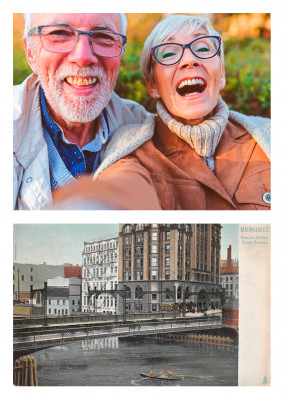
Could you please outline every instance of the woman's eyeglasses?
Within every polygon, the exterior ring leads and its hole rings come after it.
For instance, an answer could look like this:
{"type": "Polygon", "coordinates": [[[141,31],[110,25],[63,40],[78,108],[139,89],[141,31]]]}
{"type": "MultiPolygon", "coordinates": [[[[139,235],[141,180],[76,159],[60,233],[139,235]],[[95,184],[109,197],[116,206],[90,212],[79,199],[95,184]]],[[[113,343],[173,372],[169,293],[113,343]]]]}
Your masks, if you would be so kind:
{"type": "Polygon", "coordinates": [[[198,58],[203,59],[209,59],[215,56],[219,53],[222,41],[221,36],[205,36],[196,39],[188,44],[168,43],[164,43],[151,48],[151,54],[153,57],[159,64],[167,66],[176,64],[180,61],[183,55],[186,48],[189,48],[192,53],[198,58]]]}

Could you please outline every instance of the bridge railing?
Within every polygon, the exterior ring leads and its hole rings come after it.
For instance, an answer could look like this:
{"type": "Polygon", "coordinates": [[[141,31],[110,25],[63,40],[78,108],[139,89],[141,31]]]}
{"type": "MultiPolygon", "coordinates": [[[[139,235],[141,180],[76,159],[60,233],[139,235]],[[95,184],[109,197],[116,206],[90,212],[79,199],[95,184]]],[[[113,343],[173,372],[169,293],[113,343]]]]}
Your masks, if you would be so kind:
{"type": "MultiPolygon", "coordinates": [[[[156,318],[172,318],[178,315],[177,313],[169,312],[158,312],[154,313],[134,313],[118,314],[86,313],[81,313],[80,315],[58,316],[48,316],[47,318],[48,324],[58,324],[82,322],[105,321],[124,321],[125,316],[127,320],[134,320],[156,318]]],[[[44,315],[41,317],[16,317],[13,319],[14,327],[19,326],[35,324],[42,325],[45,321],[44,315]]]]}
{"type": "Polygon", "coordinates": [[[221,319],[195,319],[191,321],[190,320],[181,322],[180,320],[164,321],[156,321],[144,323],[135,322],[117,325],[113,324],[109,325],[99,326],[68,327],[64,329],[60,328],[53,331],[38,331],[36,330],[32,333],[23,333],[19,332],[13,337],[14,345],[14,350],[26,348],[35,348],[51,346],[68,342],[90,338],[99,338],[109,336],[124,336],[155,335],[159,333],[175,332],[179,331],[196,330],[203,328],[214,328],[221,326],[221,319]]]}

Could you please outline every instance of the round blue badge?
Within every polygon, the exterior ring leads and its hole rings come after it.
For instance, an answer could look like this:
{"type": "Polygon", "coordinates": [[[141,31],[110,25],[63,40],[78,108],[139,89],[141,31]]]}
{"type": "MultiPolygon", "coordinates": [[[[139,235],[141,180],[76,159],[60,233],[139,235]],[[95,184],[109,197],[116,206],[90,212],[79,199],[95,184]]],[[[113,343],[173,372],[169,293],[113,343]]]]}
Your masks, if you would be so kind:
{"type": "Polygon", "coordinates": [[[267,192],[263,195],[263,199],[265,203],[270,204],[271,204],[271,192],[267,192]]]}

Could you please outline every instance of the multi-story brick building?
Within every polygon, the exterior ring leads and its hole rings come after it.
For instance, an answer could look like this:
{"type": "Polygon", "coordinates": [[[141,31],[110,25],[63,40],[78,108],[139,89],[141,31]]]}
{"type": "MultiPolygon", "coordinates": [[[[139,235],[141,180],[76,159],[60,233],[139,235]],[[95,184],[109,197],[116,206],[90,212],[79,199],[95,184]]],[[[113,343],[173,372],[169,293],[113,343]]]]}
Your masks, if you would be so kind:
{"type": "Polygon", "coordinates": [[[239,299],[239,259],[232,259],[232,249],[231,244],[227,250],[227,260],[221,260],[221,283],[222,287],[225,291],[226,298],[230,298],[239,299]]]}
{"type": "Polygon", "coordinates": [[[119,290],[125,290],[126,302],[119,296],[119,311],[122,312],[125,306],[127,312],[144,311],[158,311],[178,309],[191,310],[214,308],[219,307],[221,301],[220,270],[221,225],[217,224],[126,224],[120,225],[119,244],[120,251],[119,260],[119,290]]]}
{"type": "Polygon", "coordinates": [[[84,242],[84,249],[82,255],[83,259],[82,274],[82,312],[116,312],[116,300],[114,296],[107,292],[98,294],[100,291],[114,290],[118,282],[118,237],[94,242],[84,242]],[[98,293],[90,295],[96,289],[98,293]]]}

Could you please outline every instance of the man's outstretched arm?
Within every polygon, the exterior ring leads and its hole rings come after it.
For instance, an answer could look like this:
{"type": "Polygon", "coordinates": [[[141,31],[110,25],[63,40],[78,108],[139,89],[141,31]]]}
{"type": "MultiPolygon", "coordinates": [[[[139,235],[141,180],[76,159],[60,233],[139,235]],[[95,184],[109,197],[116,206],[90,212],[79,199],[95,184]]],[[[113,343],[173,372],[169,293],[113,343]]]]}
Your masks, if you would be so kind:
{"type": "Polygon", "coordinates": [[[95,209],[130,210],[159,210],[161,209],[155,189],[153,185],[150,173],[136,160],[131,157],[127,157],[120,160],[102,172],[98,179],[92,180],[91,176],[85,176],[79,179],[76,183],[54,192],[53,199],[53,209],[95,209]]]}

